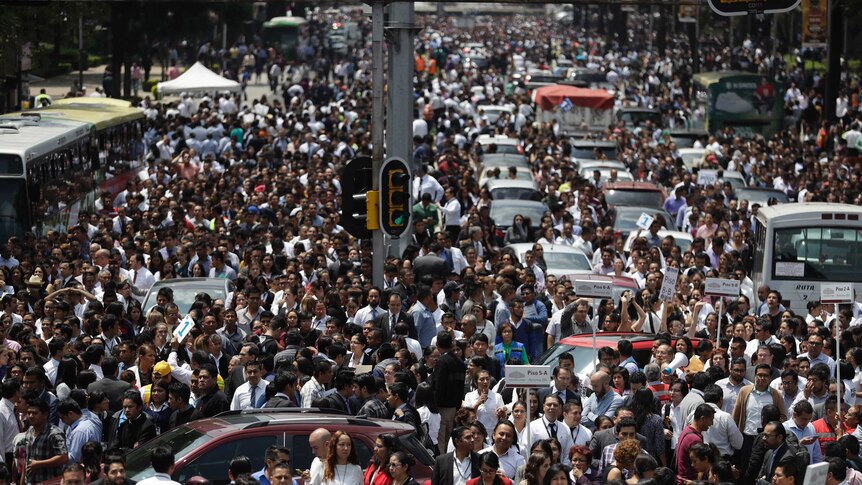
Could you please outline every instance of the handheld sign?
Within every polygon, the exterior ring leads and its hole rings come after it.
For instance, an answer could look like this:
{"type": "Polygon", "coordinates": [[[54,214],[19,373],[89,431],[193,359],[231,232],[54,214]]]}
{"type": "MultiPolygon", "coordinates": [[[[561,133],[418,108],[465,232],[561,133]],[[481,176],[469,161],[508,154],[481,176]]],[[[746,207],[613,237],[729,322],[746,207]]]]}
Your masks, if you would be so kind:
{"type": "Polygon", "coordinates": [[[646,213],[641,213],[641,214],[636,223],[637,227],[647,231],[654,220],[654,217],[646,213]]]}
{"type": "Polygon", "coordinates": [[[173,332],[173,336],[177,339],[179,343],[182,343],[190,333],[194,327],[195,323],[191,316],[187,315],[178,323],[173,332]]]}
{"type": "Polygon", "coordinates": [[[734,297],[739,296],[740,290],[740,282],[736,280],[716,278],[706,278],[705,283],[705,294],[713,296],[727,296],[734,297]]]}
{"type": "Polygon", "coordinates": [[[821,303],[851,303],[853,300],[853,285],[850,283],[821,283],[821,303]]]}
{"type": "Polygon", "coordinates": [[[609,299],[613,297],[613,283],[609,281],[575,280],[575,294],[579,297],[590,298],[609,299]]]}
{"type": "Polygon", "coordinates": [[[660,300],[668,302],[672,301],[676,287],[679,274],[679,268],[666,267],[664,276],[659,295],[660,300]]]}
{"type": "Polygon", "coordinates": [[[803,485],[825,485],[827,479],[829,464],[825,462],[807,466],[804,478],[803,485]]]}
{"type": "Polygon", "coordinates": [[[547,388],[553,376],[550,366],[544,365],[512,365],[506,368],[506,384],[508,387],[525,388],[547,388]]]}

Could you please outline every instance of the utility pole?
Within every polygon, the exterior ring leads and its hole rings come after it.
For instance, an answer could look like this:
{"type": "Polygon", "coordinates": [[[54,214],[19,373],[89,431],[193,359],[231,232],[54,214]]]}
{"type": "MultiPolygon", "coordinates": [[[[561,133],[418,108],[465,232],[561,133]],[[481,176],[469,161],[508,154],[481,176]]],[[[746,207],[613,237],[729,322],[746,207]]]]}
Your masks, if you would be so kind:
{"type": "MultiPolygon", "coordinates": [[[[384,33],[384,0],[375,0],[372,4],[372,121],[371,125],[372,139],[372,186],[374,191],[380,191],[379,176],[384,159],[384,109],[383,94],[384,72],[384,53],[383,49],[384,33]]],[[[383,231],[377,230],[372,232],[372,249],[373,253],[372,276],[372,281],[375,286],[383,287],[383,266],[385,246],[383,231]]]]}
{"type": "MultiPolygon", "coordinates": [[[[412,149],[414,110],[415,105],[413,84],[414,70],[414,48],[415,16],[413,2],[395,1],[388,5],[389,13],[386,28],[386,37],[389,47],[387,84],[388,88],[388,98],[386,116],[386,159],[396,157],[405,161],[412,174],[418,173],[418,168],[412,157],[412,149]]],[[[410,223],[402,235],[389,241],[386,247],[391,253],[375,253],[375,265],[380,254],[380,268],[386,256],[401,256],[412,234],[412,225],[410,223]]]]}
{"type": "Polygon", "coordinates": [[[836,104],[840,86],[841,66],[840,60],[843,50],[843,30],[842,8],[838,4],[838,0],[828,0],[828,10],[827,12],[828,20],[827,58],[828,60],[826,78],[824,107],[825,111],[822,115],[824,120],[828,120],[831,123],[836,121],[836,104]]]}

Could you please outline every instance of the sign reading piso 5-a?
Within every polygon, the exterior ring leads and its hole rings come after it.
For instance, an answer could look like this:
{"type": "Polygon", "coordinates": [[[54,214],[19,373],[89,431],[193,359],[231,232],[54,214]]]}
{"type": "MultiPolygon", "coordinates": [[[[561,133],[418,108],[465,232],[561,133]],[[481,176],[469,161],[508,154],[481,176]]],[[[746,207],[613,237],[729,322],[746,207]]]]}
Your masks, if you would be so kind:
{"type": "Polygon", "coordinates": [[[575,280],[575,294],[579,297],[609,299],[613,297],[613,283],[609,281],[575,280]]]}
{"type": "Polygon", "coordinates": [[[510,387],[527,388],[539,388],[548,387],[552,377],[552,371],[550,366],[542,365],[512,365],[506,367],[506,385],[510,387]]]}

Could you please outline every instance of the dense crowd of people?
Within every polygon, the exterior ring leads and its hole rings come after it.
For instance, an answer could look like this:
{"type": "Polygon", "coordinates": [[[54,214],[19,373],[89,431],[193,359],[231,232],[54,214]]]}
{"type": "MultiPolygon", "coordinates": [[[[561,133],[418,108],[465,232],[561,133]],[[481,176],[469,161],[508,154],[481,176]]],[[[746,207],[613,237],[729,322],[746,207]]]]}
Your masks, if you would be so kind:
{"type": "MultiPolygon", "coordinates": [[[[123,453],[181,425],[231,410],[293,407],[318,408],[408,423],[435,457],[431,484],[593,484],[800,483],[808,464],[829,462],[827,484],[862,483],[862,304],[836,306],[810,302],[807,314],[797,314],[782,305],[795,296],[752,285],[754,206],[720,183],[700,186],[680,161],[678,150],[662,126],[612,124],[596,138],[613,141],[635,180],[655,182],[669,193],[664,207],[694,240],[684,252],[672,237],[658,237],[659,219],[627,250],[613,227],[617,212],[605,203],[600,179],[583,179],[574,171],[570,142],[553,122],[538,122],[527,90],[513,78],[515,53],[537,67],[553,68],[561,57],[613,74],[618,104],[660,108],[666,124],[681,126],[696,118],[690,77],[695,69],[747,68],[771,73],[787,83],[785,128],[769,138],[743,139],[729,128],[699,141],[716,168],[739,172],[751,186],[778,188],[793,201],[859,202],[859,87],[847,76],[837,123],[822,122],[822,80],[747,41],[733,53],[711,42],[692,55],[685,37],[668,34],[666,53],[645,52],[641,28],[624,42],[541,18],[503,17],[464,32],[449,19],[435,19],[417,39],[415,161],[422,167],[414,181],[413,231],[403,255],[385,258],[383,286],[373,285],[371,241],[357,240],[342,228],[340,172],[347,160],[370,151],[370,48],[362,41],[342,56],[325,43],[329,21],[312,21],[290,60],[258,43],[241,43],[219,54],[225,74],[250,84],[269,82],[273,94],[256,99],[220,94],[168,102],[142,101],[147,127],[129,157],[139,154],[150,175],[130,182],[120,194],[107,193],[66,232],[12,238],[0,248],[0,373],[0,438],[6,468],[0,466],[0,481],[33,484],[61,477],[66,484],[129,485],[123,453]],[[483,133],[517,138],[549,210],[540,220],[493,221],[489,212],[490,194],[479,183],[483,154],[496,148],[475,143],[483,133]],[[510,367],[533,362],[561,338],[594,331],[654,334],[649,361],[636,361],[632,337],[597,350],[598,363],[588,376],[577,371],[586,365],[563,352],[546,388],[524,392],[501,386],[510,367]],[[547,273],[543,243],[577,247],[592,261],[595,273],[631,278],[638,284],[616,301],[579,298],[569,278],[547,273]],[[170,287],[159,290],[153,307],[143,308],[143,297],[154,282],[189,277],[230,278],[237,289],[221,299],[201,291],[183,312],[170,287]],[[717,298],[704,295],[705,277],[738,278],[742,291],[718,312],[717,298]],[[465,62],[461,44],[479,41],[486,46],[488,67],[465,62]],[[667,266],[681,269],[671,302],[657,298],[667,266]],[[481,104],[508,105],[513,112],[490,122],[481,104]],[[182,342],[173,331],[187,315],[195,327],[182,342]],[[508,243],[536,242],[521,261],[508,243]]],[[[371,463],[361,463],[348,433],[320,428],[309,437],[315,459],[306,477],[313,484],[410,485],[415,458],[391,434],[378,437],[371,463]]],[[[264,469],[253,472],[248,456],[224,465],[232,482],[242,485],[291,484],[290,450],[274,446],[266,452],[264,469]]],[[[152,450],[153,483],[171,483],[172,450],[159,446],[152,450]]],[[[371,26],[359,19],[365,42],[371,26]]]]}

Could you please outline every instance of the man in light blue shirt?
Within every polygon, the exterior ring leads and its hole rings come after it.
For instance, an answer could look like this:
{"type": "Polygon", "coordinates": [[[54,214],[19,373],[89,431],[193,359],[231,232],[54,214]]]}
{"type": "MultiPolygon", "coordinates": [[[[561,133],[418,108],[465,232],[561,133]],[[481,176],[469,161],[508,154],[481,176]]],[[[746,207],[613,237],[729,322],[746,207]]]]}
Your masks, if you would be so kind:
{"type": "Polygon", "coordinates": [[[69,459],[69,463],[80,463],[82,449],[85,444],[90,441],[101,442],[101,434],[93,422],[88,419],[84,418],[80,407],[77,402],[70,398],[60,400],[57,406],[57,412],[60,419],[68,428],[66,432],[66,441],[69,459]]]}
{"type": "Polygon", "coordinates": [[[813,407],[809,401],[799,401],[793,408],[792,417],[783,423],[786,430],[794,433],[798,439],[801,446],[805,446],[808,450],[811,465],[817,464],[823,460],[821,448],[818,439],[817,433],[811,422],[813,415],[813,407]]]}
{"type": "Polygon", "coordinates": [[[621,406],[623,401],[622,397],[612,390],[610,386],[610,376],[604,371],[594,372],[590,378],[592,388],[594,392],[584,403],[582,415],[581,424],[595,432],[595,420],[598,416],[605,415],[613,419],[616,413],[617,408],[621,406]]]}
{"type": "Polygon", "coordinates": [[[421,286],[418,291],[418,299],[411,312],[418,335],[418,341],[423,349],[430,347],[432,339],[436,336],[437,328],[436,321],[430,307],[433,303],[433,296],[430,288],[426,286],[421,286]]]}

